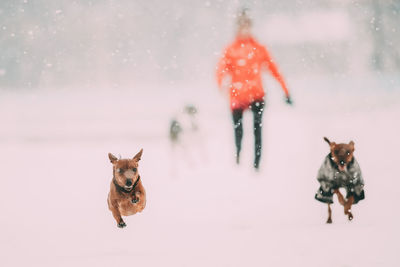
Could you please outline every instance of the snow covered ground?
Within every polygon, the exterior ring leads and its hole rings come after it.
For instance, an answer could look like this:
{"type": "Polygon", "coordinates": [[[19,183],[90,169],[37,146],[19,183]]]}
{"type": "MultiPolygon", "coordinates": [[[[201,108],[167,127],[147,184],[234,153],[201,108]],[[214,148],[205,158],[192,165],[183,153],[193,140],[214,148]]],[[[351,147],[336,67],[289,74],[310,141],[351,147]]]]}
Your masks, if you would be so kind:
{"type": "Polygon", "coordinates": [[[149,85],[118,89],[78,89],[0,92],[0,209],[0,266],[120,266],[126,265],[145,266],[328,266],[336,267],[399,266],[400,216],[398,212],[400,184],[397,168],[400,143],[400,83],[398,78],[354,78],[350,81],[343,78],[332,79],[307,77],[289,81],[295,103],[293,107],[285,106],[280,89],[274,83],[267,80],[268,101],[264,118],[264,146],[261,170],[257,173],[251,169],[253,151],[250,114],[245,115],[245,132],[241,165],[235,166],[232,127],[226,98],[218,92],[211,81],[198,85],[149,85]],[[355,154],[364,173],[366,199],[353,207],[354,221],[348,222],[337,202],[333,208],[333,225],[326,225],[327,207],[313,199],[318,184],[315,178],[319,167],[328,151],[323,135],[337,142],[355,141],[355,154]],[[141,147],[144,152],[139,170],[147,193],[147,206],[143,213],[126,218],[127,228],[119,230],[107,206],[106,200],[112,175],[107,153],[111,152],[122,157],[132,157],[141,147]],[[168,138],[169,121],[185,103],[194,103],[199,109],[200,133],[188,138],[185,149],[172,151],[168,138]]]}

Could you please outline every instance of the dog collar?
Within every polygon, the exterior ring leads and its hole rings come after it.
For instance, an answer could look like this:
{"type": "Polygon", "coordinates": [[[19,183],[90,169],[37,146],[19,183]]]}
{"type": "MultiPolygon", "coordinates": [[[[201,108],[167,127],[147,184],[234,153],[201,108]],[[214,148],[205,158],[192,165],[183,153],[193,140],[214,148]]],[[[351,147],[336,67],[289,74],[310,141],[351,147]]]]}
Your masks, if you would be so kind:
{"type": "Polygon", "coordinates": [[[138,183],[140,179],[140,174],[130,190],[127,190],[123,187],[118,184],[114,176],[113,181],[113,182],[116,187],[119,191],[121,191],[125,193],[129,193],[133,192],[138,183]]]}

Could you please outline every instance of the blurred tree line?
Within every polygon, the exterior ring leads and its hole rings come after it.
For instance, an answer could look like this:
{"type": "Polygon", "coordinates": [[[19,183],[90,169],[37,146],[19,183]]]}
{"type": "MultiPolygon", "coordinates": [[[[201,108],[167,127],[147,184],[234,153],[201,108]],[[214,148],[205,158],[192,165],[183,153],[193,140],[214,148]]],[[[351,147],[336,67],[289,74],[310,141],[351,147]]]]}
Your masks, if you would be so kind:
{"type": "Polygon", "coordinates": [[[369,4],[371,7],[371,30],[373,41],[372,61],[374,69],[380,71],[391,69],[400,70],[400,28],[399,30],[400,22],[400,0],[381,1],[369,0],[369,4]]]}
{"type": "MultiPolygon", "coordinates": [[[[177,0],[171,1],[153,0],[141,1],[119,0],[85,0],[77,1],[57,0],[1,0],[0,5],[0,46],[2,50],[0,57],[0,88],[17,87],[59,86],[81,85],[96,86],[97,84],[122,85],[126,82],[145,81],[156,81],[173,82],[202,80],[206,78],[213,78],[214,64],[223,48],[233,37],[234,18],[239,7],[245,4],[254,10],[255,19],[261,20],[267,16],[278,12],[290,15],[307,10],[339,9],[349,13],[360,33],[359,44],[353,44],[353,53],[358,45],[367,47],[368,53],[362,56],[368,64],[364,64],[366,70],[389,71],[400,71],[400,15],[400,0],[323,0],[319,1],[303,0],[292,0],[270,1],[266,0],[242,1],[215,0],[205,1],[193,1],[177,0]]],[[[292,59],[283,57],[286,53],[283,48],[275,54],[279,61],[288,66],[298,63],[287,63],[292,59]]],[[[345,57],[348,49],[344,44],[339,50],[345,57]]],[[[297,51],[307,58],[307,54],[300,46],[297,51]]]]}

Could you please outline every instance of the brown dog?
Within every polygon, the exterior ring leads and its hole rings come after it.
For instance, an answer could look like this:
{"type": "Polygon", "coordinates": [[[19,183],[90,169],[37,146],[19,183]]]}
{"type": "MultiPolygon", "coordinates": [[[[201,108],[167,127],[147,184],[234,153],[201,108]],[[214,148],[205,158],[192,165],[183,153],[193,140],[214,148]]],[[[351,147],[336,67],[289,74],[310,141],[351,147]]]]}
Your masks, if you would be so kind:
{"type": "Polygon", "coordinates": [[[117,226],[121,228],[126,227],[126,225],[121,216],[129,216],[141,211],[145,208],[146,202],[146,195],[138,170],[138,163],[141,158],[143,150],[142,148],[132,159],[121,159],[119,160],[109,152],[108,156],[113,166],[113,178],[110,187],[110,191],[108,197],[108,206],[112,213],[117,223],[117,226]]]}
{"type": "Polygon", "coordinates": [[[353,215],[351,212],[351,206],[364,198],[364,183],[361,171],[358,163],[354,157],[354,143],[352,140],[347,144],[337,144],[334,142],[330,142],[325,136],[324,139],[330,145],[330,152],[326,157],[318,173],[318,179],[320,186],[315,196],[317,200],[328,204],[328,218],[327,223],[332,223],[331,215],[332,213],[330,205],[333,203],[333,194],[337,195],[340,204],[344,206],[344,212],[348,217],[349,221],[353,219],[353,215]],[[339,188],[345,188],[347,194],[345,199],[339,190],[339,188]]]}

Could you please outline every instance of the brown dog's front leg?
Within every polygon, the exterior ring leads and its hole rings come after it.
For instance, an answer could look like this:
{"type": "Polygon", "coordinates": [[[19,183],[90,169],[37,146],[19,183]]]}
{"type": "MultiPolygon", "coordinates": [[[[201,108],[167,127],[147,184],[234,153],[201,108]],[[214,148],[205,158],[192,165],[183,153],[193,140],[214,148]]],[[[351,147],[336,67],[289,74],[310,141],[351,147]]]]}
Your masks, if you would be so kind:
{"type": "Polygon", "coordinates": [[[140,196],[141,196],[139,191],[137,191],[137,193],[136,191],[132,197],[131,203],[134,204],[138,203],[140,200],[140,196]]]}
{"type": "Polygon", "coordinates": [[[351,212],[351,207],[354,202],[354,196],[350,196],[348,200],[346,202],[346,200],[337,188],[335,191],[334,189],[334,193],[336,193],[338,197],[339,203],[344,206],[344,211],[345,215],[348,215],[348,219],[351,220],[353,219],[353,216],[351,212]]]}
{"type": "Polygon", "coordinates": [[[346,202],[344,206],[344,212],[347,216],[348,214],[348,219],[351,221],[353,218],[353,216],[351,212],[351,207],[354,202],[354,196],[350,196],[346,202]]]}
{"type": "Polygon", "coordinates": [[[141,191],[136,191],[132,200],[132,204],[137,205],[137,211],[141,212],[145,207],[146,203],[145,194],[141,191]]]}
{"type": "Polygon", "coordinates": [[[337,194],[338,200],[340,204],[344,206],[346,202],[343,196],[339,190],[337,189],[335,189],[334,192],[335,193],[337,194]]]}
{"type": "Polygon", "coordinates": [[[326,223],[331,224],[332,223],[331,214],[332,216],[331,206],[330,208],[330,203],[328,203],[328,218],[326,223]]]}
{"type": "Polygon", "coordinates": [[[112,211],[113,216],[117,223],[117,225],[119,228],[123,228],[127,226],[126,225],[122,218],[120,213],[118,209],[114,207],[113,207],[111,211],[112,211]]]}

